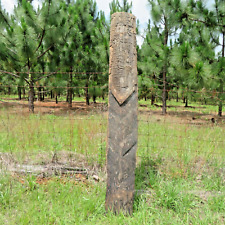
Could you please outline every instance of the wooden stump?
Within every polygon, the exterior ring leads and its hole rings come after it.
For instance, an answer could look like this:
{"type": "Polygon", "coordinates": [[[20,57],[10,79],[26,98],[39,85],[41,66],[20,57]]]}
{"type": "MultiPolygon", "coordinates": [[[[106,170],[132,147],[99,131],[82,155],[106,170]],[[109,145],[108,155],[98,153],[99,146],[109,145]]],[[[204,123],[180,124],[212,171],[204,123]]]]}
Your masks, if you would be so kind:
{"type": "Polygon", "coordinates": [[[137,71],[136,35],[136,18],[131,14],[123,12],[121,13],[116,13],[112,15],[111,26],[110,49],[109,87],[109,103],[108,126],[107,166],[107,175],[106,210],[111,210],[115,213],[133,214],[133,204],[135,185],[135,177],[136,155],[138,131],[137,113],[138,109],[137,71]]]}

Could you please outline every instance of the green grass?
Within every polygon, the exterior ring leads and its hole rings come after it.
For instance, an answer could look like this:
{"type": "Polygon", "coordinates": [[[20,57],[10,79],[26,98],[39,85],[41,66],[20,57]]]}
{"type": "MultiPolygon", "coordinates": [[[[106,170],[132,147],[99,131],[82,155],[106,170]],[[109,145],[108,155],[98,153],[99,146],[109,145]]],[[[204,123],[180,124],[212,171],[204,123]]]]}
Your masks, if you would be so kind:
{"type": "MultiPolygon", "coordinates": [[[[218,111],[218,104],[217,106],[214,101],[214,104],[216,105],[207,105],[197,102],[190,102],[188,105],[188,107],[185,107],[185,104],[181,101],[177,102],[174,100],[170,100],[166,102],[168,107],[167,110],[167,112],[180,112],[187,111],[193,113],[206,115],[208,114],[212,114],[217,115],[218,111]]],[[[151,105],[151,103],[148,99],[148,101],[144,101],[143,99],[141,100],[139,100],[139,105],[146,105],[147,107],[147,109],[156,110],[160,110],[160,108],[155,106],[156,105],[151,105]]],[[[157,101],[154,103],[160,106],[162,105],[161,101],[159,102],[157,101]]],[[[225,109],[225,108],[223,105],[223,113],[225,109]]],[[[141,107],[142,109],[146,109],[145,107],[141,107]]]]}
{"type": "Polygon", "coordinates": [[[132,217],[126,217],[122,215],[115,216],[110,213],[106,214],[104,209],[105,189],[105,182],[94,183],[91,179],[87,184],[81,182],[77,183],[72,182],[71,179],[67,179],[54,178],[46,184],[37,184],[35,177],[25,177],[23,184],[16,179],[6,175],[0,177],[0,204],[1,208],[0,215],[0,223],[3,224],[224,224],[225,200],[224,184],[220,184],[218,192],[218,187],[212,192],[203,191],[204,185],[200,187],[198,183],[192,178],[174,178],[158,172],[151,162],[148,161],[137,167],[136,180],[136,188],[142,188],[142,191],[137,192],[134,203],[134,213],[132,217]]]}
{"type": "MultiPolygon", "coordinates": [[[[197,124],[185,121],[180,117],[176,116],[165,117],[155,114],[139,113],[139,141],[138,145],[135,189],[134,212],[132,217],[127,217],[121,214],[116,216],[110,213],[106,213],[104,207],[106,184],[105,175],[98,183],[90,178],[85,182],[76,181],[72,178],[54,177],[45,183],[38,183],[36,176],[25,176],[21,177],[4,173],[0,177],[0,224],[114,224],[219,224],[225,224],[225,175],[224,124],[212,124],[207,121],[202,124],[197,124]]],[[[104,175],[107,123],[107,118],[105,114],[90,113],[86,114],[70,113],[58,116],[38,113],[33,115],[12,113],[9,108],[0,109],[0,153],[11,153],[13,157],[21,162],[26,162],[28,154],[30,159],[29,163],[38,164],[42,163],[41,154],[49,158],[45,161],[51,161],[52,153],[62,151],[74,153],[81,156],[87,165],[100,167],[99,173],[104,175]]],[[[211,106],[205,109],[211,111],[211,106]]]]}
{"type": "Polygon", "coordinates": [[[55,152],[63,150],[66,151],[70,151],[84,155],[91,160],[96,160],[95,156],[98,156],[99,150],[105,148],[106,136],[106,127],[107,121],[100,116],[76,116],[68,115],[64,116],[46,115],[37,114],[24,116],[18,115],[8,115],[4,113],[2,114],[0,124],[0,152],[10,152],[17,155],[24,156],[27,154],[36,154],[42,152],[55,152]]]}

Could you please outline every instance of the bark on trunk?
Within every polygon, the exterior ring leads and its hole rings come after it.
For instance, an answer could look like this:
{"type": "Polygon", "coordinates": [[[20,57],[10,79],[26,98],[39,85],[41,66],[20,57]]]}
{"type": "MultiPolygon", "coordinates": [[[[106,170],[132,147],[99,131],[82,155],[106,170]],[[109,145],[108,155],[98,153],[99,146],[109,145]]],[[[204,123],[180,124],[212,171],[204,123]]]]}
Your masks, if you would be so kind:
{"type": "Polygon", "coordinates": [[[37,99],[38,101],[42,101],[42,95],[41,90],[42,92],[42,87],[38,87],[37,99]]]}
{"type": "Polygon", "coordinates": [[[85,95],[86,101],[86,105],[87,105],[91,104],[89,102],[89,89],[88,91],[89,84],[88,86],[88,82],[87,80],[85,87],[85,95]]]}
{"type": "Polygon", "coordinates": [[[72,74],[72,70],[69,75],[69,82],[68,97],[68,104],[69,108],[72,108],[72,93],[73,95],[72,83],[73,79],[72,74]]]}
{"type": "Polygon", "coordinates": [[[155,95],[153,93],[151,96],[151,105],[154,105],[155,101],[155,95]]]}
{"type": "Polygon", "coordinates": [[[222,114],[222,110],[223,106],[222,102],[223,90],[223,81],[221,81],[220,86],[219,92],[220,91],[219,95],[220,95],[219,99],[218,112],[218,116],[220,116],[221,118],[222,114]]]}
{"type": "Polygon", "coordinates": [[[23,89],[23,97],[25,100],[26,96],[26,91],[24,87],[23,89]]]}
{"type": "Polygon", "coordinates": [[[97,96],[93,95],[93,101],[96,105],[96,97],[97,96]]]}
{"type": "Polygon", "coordinates": [[[55,103],[58,104],[58,94],[56,92],[55,97],[55,103]]]}
{"type": "Polygon", "coordinates": [[[95,92],[96,90],[94,86],[93,95],[93,102],[96,103],[96,94],[95,92]]]}
{"type": "Polygon", "coordinates": [[[185,106],[186,107],[188,107],[188,97],[186,97],[185,106]]]}
{"type": "MultiPolygon", "coordinates": [[[[162,104],[163,102],[162,110],[162,114],[165,115],[166,113],[166,103],[167,97],[166,90],[167,92],[166,87],[166,81],[167,65],[167,59],[166,57],[164,64],[163,79],[163,89],[162,104]]],[[[165,29],[164,46],[165,50],[163,51],[166,51],[167,44],[168,42],[168,38],[169,34],[167,28],[167,21],[165,17],[165,29]]]]}
{"type": "MultiPolygon", "coordinates": [[[[220,85],[220,91],[219,89],[220,94],[219,103],[218,112],[218,116],[222,116],[222,110],[223,106],[222,102],[223,92],[223,83],[224,83],[222,79],[221,78],[220,85]]],[[[222,47],[222,56],[224,59],[225,55],[225,32],[222,33],[223,38],[222,47]]]]}
{"type": "Polygon", "coordinates": [[[34,113],[34,86],[32,81],[30,81],[29,88],[29,105],[28,103],[29,107],[29,111],[33,113],[34,113]]]}
{"type": "MultiPolygon", "coordinates": [[[[69,102],[69,88],[67,86],[67,93],[66,98],[66,102],[69,102]]],[[[69,85],[68,84],[68,86],[69,86],[69,85]]]]}
{"type": "Polygon", "coordinates": [[[50,96],[52,100],[54,98],[52,90],[51,89],[50,96]]]}

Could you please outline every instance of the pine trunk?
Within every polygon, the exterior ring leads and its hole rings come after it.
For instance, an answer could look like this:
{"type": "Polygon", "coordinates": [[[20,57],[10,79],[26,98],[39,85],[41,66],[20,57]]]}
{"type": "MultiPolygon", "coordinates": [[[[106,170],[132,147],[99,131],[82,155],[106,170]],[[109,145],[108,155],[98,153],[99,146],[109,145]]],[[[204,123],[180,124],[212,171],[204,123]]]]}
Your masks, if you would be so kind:
{"type": "Polygon", "coordinates": [[[93,95],[93,102],[96,103],[96,92],[95,94],[96,90],[94,86],[93,95]]]}
{"type": "Polygon", "coordinates": [[[11,95],[11,87],[8,87],[8,95],[11,95]]]}
{"type": "MultiPolygon", "coordinates": [[[[220,82],[220,88],[219,93],[220,91],[219,105],[218,112],[218,116],[222,116],[222,110],[223,106],[222,102],[223,90],[223,79],[221,79],[220,82]]],[[[225,55],[225,32],[222,33],[223,38],[222,47],[222,56],[224,59],[225,55]]]]}
{"type": "Polygon", "coordinates": [[[89,93],[88,86],[89,88],[88,82],[88,80],[86,83],[85,90],[86,104],[87,105],[91,104],[89,102],[89,93]]]}
{"type": "Polygon", "coordinates": [[[50,96],[52,100],[53,98],[53,93],[51,89],[50,96]]]}
{"type": "Polygon", "coordinates": [[[21,100],[22,99],[22,95],[21,97],[22,94],[21,91],[21,87],[18,86],[18,99],[21,100]]]}
{"type": "Polygon", "coordinates": [[[154,105],[155,101],[155,95],[153,93],[151,96],[151,105],[154,105]]]}
{"type": "Polygon", "coordinates": [[[42,87],[42,92],[43,90],[41,101],[44,101],[45,97],[45,95],[44,91],[45,91],[44,87],[42,87]]]}
{"type": "Polygon", "coordinates": [[[71,72],[69,75],[69,82],[68,97],[68,104],[69,108],[72,108],[72,93],[73,95],[72,87],[72,83],[73,79],[72,74],[72,69],[71,72]]]}
{"type": "MultiPolygon", "coordinates": [[[[163,89],[162,104],[163,102],[162,110],[162,114],[165,115],[166,113],[166,103],[167,97],[166,90],[167,92],[166,87],[166,81],[167,65],[167,59],[166,57],[164,64],[163,79],[163,89]]],[[[165,31],[164,44],[165,52],[167,48],[168,38],[169,34],[167,28],[167,24],[165,20],[166,25],[165,23],[165,28],[164,32],[165,31]]]]}
{"type": "Polygon", "coordinates": [[[29,107],[29,111],[33,113],[34,113],[34,88],[33,81],[30,81],[29,88],[29,104],[28,102],[29,107]]]}
{"type": "Polygon", "coordinates": [[[219,91],[220,91],[219,95],[220,95],[219,99],[218,112],[218,116],[220,116],[221,118],[222,114],[222,110],[223,106],[222,102],[222,98],[223,92],[222,94],[223,90],[223,83],[221,79],[220,87],[219,91]]]}
{"type": "Polygon", "coordinates": [[[186,99],[185,103],[185,107],[188,107],[188,97],[184,98],[186,99]]]}
{"type": "Polygon", "coordinates": [[[42,88],[40,87],[38,87],[37,100],[40,101],[42,100],[42,96],[41,92],[42,88]]]}
{"type": "Polygon", "coordinates": [[[58,94],[56,92],[55,97],[55,103],[58,104],[58,94]]]}
{"type": "Polygon", "coordinates": [[[26,91],[24,87],[23,89],[23,97],[25,100],[26,96],[26,91]]]}

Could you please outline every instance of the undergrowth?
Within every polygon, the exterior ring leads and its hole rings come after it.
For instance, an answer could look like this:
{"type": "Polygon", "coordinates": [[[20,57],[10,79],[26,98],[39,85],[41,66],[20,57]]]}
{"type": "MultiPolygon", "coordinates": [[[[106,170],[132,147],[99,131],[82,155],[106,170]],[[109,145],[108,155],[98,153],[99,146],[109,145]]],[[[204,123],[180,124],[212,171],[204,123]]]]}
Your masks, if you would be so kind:
{"type": "MultiPolygon", "coordinates": [[[[139,113],[139,139],[137,155],[137,162],[135,188],[134,212],[132,217],[127,217],[122,214],[116,216],[110,213],[106,213],[104,206],[106,187],[106,181],[104,176],[97,182],[90,178],[85,181],[77,181],[69,177],[51,177],[45,182],[39,182],[36,176],[29,175],[21,177],[2,171],[0,175],[0,224],[143,224],[225,224],[225,180],[224,128],[224,124],[212,124],[208,122],[201,124],[189,122],[177,117],[165,117],[147,113],[139,113]]],[[[105,174],[107,119],[105,114],[90,113],[86,114],[70,113],[58,116],[51,114],[43,114],[25,115],[9,113],[8,109],[0,109],[0,154],[10,154],[16,162],[32,164],[39,164],[44,163],[40,157],[42,153],[49,157],[50,162],[54,153],[58,154],[62,151],[76,153],[76,155],[71,154],[71,158],[81,156],[87,165],[95,166],[105,174]],[[30,161],[26,161],[28,154],[30,161]]]]}

